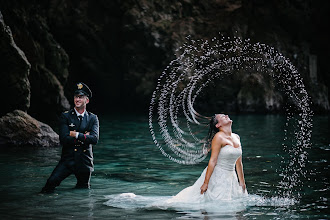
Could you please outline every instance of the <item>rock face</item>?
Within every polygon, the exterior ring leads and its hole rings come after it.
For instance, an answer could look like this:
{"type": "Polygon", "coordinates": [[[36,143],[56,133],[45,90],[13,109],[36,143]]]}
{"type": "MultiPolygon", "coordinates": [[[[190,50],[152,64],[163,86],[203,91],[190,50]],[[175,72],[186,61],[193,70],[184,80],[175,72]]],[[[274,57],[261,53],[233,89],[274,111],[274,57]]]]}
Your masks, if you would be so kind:
{"type": "MultiPolygon", "coordinates": [[[[24,53],[26,57],[25,62],[29,63],[28,68],[22,68],[21,60],[10,54],[4,54],[0,57],[9,57],[0,63],[11,71],[5,75],[9,75],[12,82],[8,83],[5,90],[8,95],[6,105],[13,106],[9,109],[2,112],[2,115],[15,109],[20,109],[24,111],[28,110],[29,114],[36,117],[40,120],[50,122],[56,119],[56,115],[58,115],[63,111],[69,109],[70,105],[64,93],[64,88],[69,74],[68,70],[69,58],[65,51],[55,40],[49,30],[46,19],[43,13],[43,9],[30,3],[14,0],[0,3],[0,10],[5,14],[3,19],[9,27],[13,33],[13,37],[15,42],[24,53]],[[19,101],[16,97],[11,95],[11,91],[15,91],[30,102],[28,106],[23,107],[12,104],[19,101]],[[29,92],[21,92],[23,88],[29,92]],[[17,85],[15,87],[14,81],[17,85]],[[25,83],[22,83],[23,79],[25,83]]],[[[6,44],[1,37],[1,43],[6,44]]],[[[3,71],[1,75],[6,74],[3,71]]]]}
{"type": "MultiPolygon", "coordinates": [[[[149,102],[159,76],[173,58],[178,56],[176,49],[186,41],[185,36],[190,35],[196,39],[211,39],[220,32],[226,36],[235,36],[270,45],[290,59],[302,77],[313,103],[313,110],[320,112],[330,112],[328,90],[330,68],[327,60],[329,48],[329,35],[324,27],[328,24],[330,7],[328,1],[300,1],[220,0],[201,1],[189,0],[169,1],[165,0],[153,1],[140,1],[128,0],[124,1],[56,0],[43,1],[39,0],[28,1],[9,0],[0,2],[0,9],[4,16],[4,20],[13,32],[13,38],[18,46],[25,54],[28,61],[31,65],[30,74],[27,80],[20,82],[17,71],[13,80],[20,86],[6,88],[6,91],[13,91],[25,95],[23,104],[30,100],[30,107],[26,104],[15,108],[29,111],[27,112],[42,121],[50,122],[49,115],[58,115],[62,111],[69,108],[68,96],[71,101],[73,85],[78,81],[83,81],[92,88],[94,96],[89,105],[91,111],[97,112],[124,111],[148,111],[149,102]],[[30,89],[31,95],[22,92],[16,87],[30,89]]],[[[272,82],[267,78],[252,74],[229,81],[233,83],[224,89],[226,96],[217,96],[218,103],[225,107],[224,111],[241,112],[276,112],[282,109],[284,97],[272,86],[272,82]],[[259,89],[249,86],[253,82],[259,89]]],[[[8,92],[8,101],[1,115],[13,109],[15,93],[8,92]]],[[[24,70],[24,65],[18,65],[14,55],[10,55],[14,61],[1,63],[10,69],[14,66],[24,70]]],[[[0,44],[8,47],[9,41],[1,37],[0,44]]],[[[23,74],[28,75],[27,69],[23,74]]]]}
{"type": "Polygon", "coordinates": [[[14,110],[13,112],[9,113],[4,116],[0,118],[0,145],[30,146],[43,147],[50,147],[59,146],[59,136],[55,133],[51,127],[43,123],[38,121],[30,116],[24,112],[20,110],[14,110]]]}
{"type": "Polygon", "coordinates": [[[272,112],[276,112],[281,111],[281,107],[283,102],[283,99],[280,93],[276,91],[274,87],[273,80],[268,78],[265,79],[265,76],[258,74],[250,74],[252,75],[242,76],[242,82],[243,86],[241,88],[237,96],[238,103],[238,107],[240,112],[255,112],[259,113],[272,112]]]}
{"type": "Polygon", "coordinates": [[[28,79],[30,68],[30,64],[22,50],[16,46],[10,28],[6,25],[0,11],[0,60],[1,72],[0,89],[0,93],[2,97],[2,103],[0,110],[0,116],[5,114],[16,109],[28,110],[30,106],[30,84],[28,79]]]}

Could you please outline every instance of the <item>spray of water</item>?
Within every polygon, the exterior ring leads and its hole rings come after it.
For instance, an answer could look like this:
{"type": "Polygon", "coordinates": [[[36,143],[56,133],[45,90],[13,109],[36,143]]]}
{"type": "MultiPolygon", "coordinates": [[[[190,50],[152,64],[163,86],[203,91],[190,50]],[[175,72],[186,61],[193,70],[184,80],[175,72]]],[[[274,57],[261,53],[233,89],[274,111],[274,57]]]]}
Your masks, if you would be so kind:
{"type": "Polygon", "coordinates": [[[209,117],[197,112],[194,107],[197,97],[215,80],[221,80],[223,77],[238,73],[251,72],[272,77],[280,90],[287,96],[288,101],[285,107],[287,118],[285,137],[283,143],[284,154],[282,156],[283,165],[279,174],[284,177],[280,183],[279,190],[284,196],[288,196],[302,183],[299,177],[305,176],[304,169],[307,157],[306,149],[310,147],[310,142],[312,123],[312,112],[310,108],[310,100],[300,75],[290,60],[272,47],[259,43],[251,43],[249,39],[222,37],[210,40],[194,40],[188,37],[186,43],[177,50],[177,58],[167,66],[159,78],[156,88],[153,93],[149,109],[149,125],[151,134],[155,144],[163,154],[171,160],[181,164],[195,164],[201,162],[207,155],[210,146],[196,132],[208,129],[204,127],[196,128],[196,125],[202,126],[208,123],[209,117]],[[288,131],[293,131],[293,137],[288,131]]]}

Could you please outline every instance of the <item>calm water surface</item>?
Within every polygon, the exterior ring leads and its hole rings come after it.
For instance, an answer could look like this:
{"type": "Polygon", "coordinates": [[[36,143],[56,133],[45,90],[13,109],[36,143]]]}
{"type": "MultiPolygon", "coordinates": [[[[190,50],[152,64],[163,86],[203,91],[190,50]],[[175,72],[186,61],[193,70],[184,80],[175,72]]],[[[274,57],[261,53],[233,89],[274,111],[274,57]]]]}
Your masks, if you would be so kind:
{"type": "Polygon", "coordinates": [[[207,165],[207,159],[198,165],[179,165],[164,157],[153,143],[149,132],[147,116],[138,117],[128,116],[100,116],[101,132],[99,144],[94,147],[95,169],[91,180],[92,190],[81,190],[73,189],[76,180],[73,175],[63,181],[54,194],[49,195],[38,194],[60,158],[61,148],[3,148],[0,157],[1,166],[0,171],[1,178],[0,185],[0,219],[147,219],[194,219],[329,219],[329,213],[329,139],[329,116],[313,116],[312,148],[308,150],[309,154],[306,167],[309,171],[307,176],[303,179],[304,185],[301,191],[303,195],[300,201],[290,205],[283,205],[276,203],[276,187],[281,178],[276,170],[279,169],[281,149],[284,132],[285,117],[276,115],[242,115],[230,117],[234,120],[233,131],[240,134],[243,147],[243,161],[247,188],[250,194],[258,195],[274,200],[274,204],[266,203],[247,207],[237,212],[222,213],[184,210],[167,210],[142,208],[134,209],[126,209],[116,208],[105,205],[107,195],[119,194],[128,192],[144,196],[169,196],[174,195],[187,186],[192,185],[207,165]]]}

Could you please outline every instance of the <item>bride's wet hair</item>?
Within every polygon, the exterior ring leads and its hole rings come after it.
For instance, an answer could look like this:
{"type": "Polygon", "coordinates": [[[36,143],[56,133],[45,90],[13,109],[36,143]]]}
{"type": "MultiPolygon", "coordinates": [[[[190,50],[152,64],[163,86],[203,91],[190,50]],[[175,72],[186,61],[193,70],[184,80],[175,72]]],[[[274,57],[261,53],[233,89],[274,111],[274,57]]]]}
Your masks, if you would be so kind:
{"type": "Polygon", "coordinates": [[[216,126],[216,125],[218,122],[218,120],[216,118],[216,113],[215,115],[211,117],[209,124],[209,129],[206,141],[206,147],[207,145],[209,149],[211,144],[211,143],[214,136],[219,130],[216,126]]]}

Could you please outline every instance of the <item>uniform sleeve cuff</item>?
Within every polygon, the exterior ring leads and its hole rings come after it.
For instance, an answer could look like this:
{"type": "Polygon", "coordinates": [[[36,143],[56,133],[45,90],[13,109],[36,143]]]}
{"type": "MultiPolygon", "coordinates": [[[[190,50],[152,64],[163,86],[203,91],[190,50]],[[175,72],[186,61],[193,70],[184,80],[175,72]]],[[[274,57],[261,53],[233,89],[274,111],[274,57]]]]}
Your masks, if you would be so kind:
{"type": "Polygon", "coordinates": [[[76,132],[76,137],[74,138],[78,139],[79,133],[80,132],[76,132]]]}

